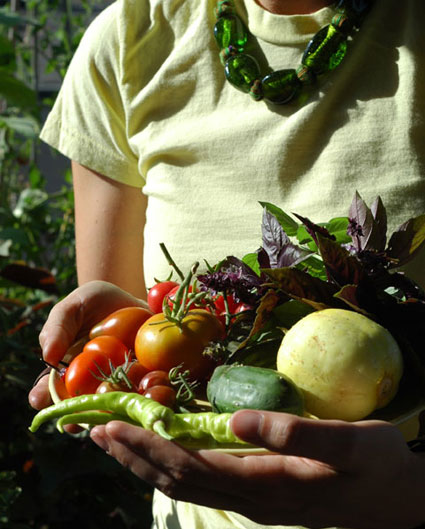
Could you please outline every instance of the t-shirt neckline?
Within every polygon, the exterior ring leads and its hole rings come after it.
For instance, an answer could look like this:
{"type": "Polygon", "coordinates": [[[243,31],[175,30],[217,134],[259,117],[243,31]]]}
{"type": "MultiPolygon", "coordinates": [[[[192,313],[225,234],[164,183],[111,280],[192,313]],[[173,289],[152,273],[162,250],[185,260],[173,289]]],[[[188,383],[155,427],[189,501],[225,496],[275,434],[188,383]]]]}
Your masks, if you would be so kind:
{"type": "Polygon", "coordinates": [[[333,5],[327,6],[311,14],[295,15],[279,15],[271,13],[257,4],[255,0],[236,0],[235,5],[238,13],[244,21],[252,35],[264,41],[279,45],[294,45],[301,44],[308,40],[313,36],[323,27],[331,22],[332,17],[335,13],[333,5]]]}

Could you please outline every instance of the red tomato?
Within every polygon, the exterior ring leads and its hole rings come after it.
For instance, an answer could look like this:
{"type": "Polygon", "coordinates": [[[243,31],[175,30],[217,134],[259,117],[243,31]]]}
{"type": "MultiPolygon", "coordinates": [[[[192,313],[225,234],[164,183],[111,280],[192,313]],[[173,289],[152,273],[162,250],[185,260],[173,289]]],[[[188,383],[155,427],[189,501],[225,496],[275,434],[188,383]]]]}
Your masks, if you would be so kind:
{"type": "Polygon", "coordinates": [[[107,335],[114,336],[126,345],[130,349],[134,349],[134,341],[138,330],[145,321],[152,316],[152,313],[148,310],[142,307],[126,307],[113,312],[91,329],[89,336],[92,339],[99,336],[107,335]]]}
{"type": "Polygon", "coordinates": [[[103,373],[109,375],[111,371],[108,357],[100,351],[88,350],[81,353],[72,360],[65,373],[65,386],[68,393],[71,397],[86,394],[94,394],[100,383],[103,373]]]}
{"type": "Polygon", "coordinates": [[[132,391],[127,387],[129,386],[119,384],[115,384],[107,380],[106,380],[102,382],[101,382],[96,389],[96,394],[100,394],[112,392],[117,391],[128,391],[126,392],[132,391]]]}
{"type": "MultiPolygon", "coordinates": [[[[216,313],[219,314],[225,313],[226,309],[224,301],[224,296],[222,295],[218,295],[218,296],[214,298],[214,304],[216,308],[216,313]]],[[[226,298],[229,313],[232,314],[234,313],[238,305],[233,296],[234,295],[227,295],[226,298]]]]}
{"type": "Polygon", "coordinates": [[[138,388],[141,381],[148,373],[148,369],[137,361],[133,361],[126,372],[127,377],[134,386],[135,390],[138,388]]]}
{"type": "Polygon", "coordinates": [[[150,370],[162,370],[167,372],[182,363],[182,370],[190,370],[191,378],[201,379],[207,376],[214,367],[214,363],[202,354],[207,344],[212,340],[222,338],[224,334],[224,328],[215,315],[203,309],[193,309],[182,319],[181,329],[175,324],[165,320],[163,314],[156,314],[146,321],[138,331],[135,342],[135,353],[139,362],[150,370]]]}
{"type": "Polygon", "coordinates": [[[143,393],[143,396],[147,397],[161,404],[170,408],[174,408],[176,401],[176,393],[174,389],[169,386],[160,385],[156,385],[151,387],[143,393]]]}
{"type": "Polygon", "coordinates": [[[139,384],[138,391],[142,393],[152,386],[160,385],[169,386],[171,387],[168,372],[159,370],[154,370],[147,373],[141,380],[139,384]]]}
{"type": "Polygon", "coordinates": [[[83,349],[83,353],[89,351],[98,352],[104,355],[110,360],[114,367],[117,367],[125,363],[126,359],[128,359],[130,354],[129,349],[117,338],[114,336],[103,335],[105,336],[99,336],[86,343],[83,349]]]}
{"type": "MultiPolygon", "coordinates": [[[[168,301],[168,305],[169,305],[171,309],[173,306],[173,302],[175,298],[177,292],[179,288],[179,284],[178,286],[171,289],[167,295],[168,301]]],[[[206,303],[202,301],[198,304],[191,305],[191,309],[194,308],[202,308],[206,309],[206,303]]],[[[188,293],[191,294],[192,292],[192,286],[189,286],[188,293]]]]}
{"type": "Polygon", "coordinates": [[[163,301],[165,296],[173,289],[178,290],[179,284],[173,281],[164,281],[156,284],[152,287],[149,290],[147,298],[148,304],[150,309],[154,314],[162,312],[163,301]]]}

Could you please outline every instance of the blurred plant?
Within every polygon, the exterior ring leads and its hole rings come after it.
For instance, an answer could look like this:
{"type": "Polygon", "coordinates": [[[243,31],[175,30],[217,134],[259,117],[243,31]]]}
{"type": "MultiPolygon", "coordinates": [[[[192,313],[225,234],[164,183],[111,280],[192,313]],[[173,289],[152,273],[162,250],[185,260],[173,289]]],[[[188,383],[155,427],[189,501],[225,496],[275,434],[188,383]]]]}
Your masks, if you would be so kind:
{"type": "Polygon", "coordinates": [[[61,435],[50,427],[35,436],[29,433],[28,426],[34,413],[27,401],[27,393],[43,367],[38,342],[38,335],[52,305],[76,286],[74,243],[73,197],[70,172],[63,175],[63,187],[54,193],[47,193],[46,179],[37,165],[38,141],[42,109],[52,105],[54,97],[41,100],[38,75],[43,61],[46,71],[56,75],[59,83],[90,19],[105,2],[86,0],[76,3],[69,0],[12,0],[4,7],[4,0],[0,0],[0,526],[12,529],[29,528],[41,529],[94,528],[114,529],[149,528],[151,520],[151,489],[94,446],[85,433],[75,436],[61,435]]]}

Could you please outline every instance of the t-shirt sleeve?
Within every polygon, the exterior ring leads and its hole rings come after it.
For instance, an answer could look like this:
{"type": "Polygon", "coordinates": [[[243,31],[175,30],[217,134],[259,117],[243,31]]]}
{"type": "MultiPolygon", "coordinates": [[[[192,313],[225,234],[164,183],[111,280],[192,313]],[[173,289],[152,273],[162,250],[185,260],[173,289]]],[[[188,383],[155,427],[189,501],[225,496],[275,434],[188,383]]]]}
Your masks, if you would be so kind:
{"type": "Polygon", "coordinates": [[[115,2],[102,11],[87,29],[72,60],[55,103],[41,131],[40,138],[67,157],[78,163],[104,175],[126,184],[138,187],[144,186],[144,180],[138,169],[138,158],[129,145],[127,133],[127,106],[121,91],[123,46],[119,18],[120,2],[115,2]]]}

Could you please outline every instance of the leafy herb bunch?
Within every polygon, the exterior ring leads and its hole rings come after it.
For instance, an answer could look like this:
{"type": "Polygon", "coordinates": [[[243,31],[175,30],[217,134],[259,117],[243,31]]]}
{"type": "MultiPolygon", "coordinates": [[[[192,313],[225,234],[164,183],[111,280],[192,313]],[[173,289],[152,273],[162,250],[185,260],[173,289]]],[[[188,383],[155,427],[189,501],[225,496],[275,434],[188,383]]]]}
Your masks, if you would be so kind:
{"type": "Polygon", "coordinates": [[[276,352],[285,330],[311,311],[329,308],[339,308],[357,311],[378,322],[389,330],[399,342],[403,352],[407,370],[425,383],[425,328],[425,292],[399,269],[416,256],[425,243],[425,214],[409,219],[387,237],[387,214],[381,198],[377,197],[370,208],[356,191],[347,216],[334,218],[327,223],[317,224],[299,214],[294,214],[295,219],[273,204],[263,202],[262,245],[256,252],[248,254],[241,260],[232,256],[219,263],[206,274],[197,277],[202,287],[213,292],[233,293],[236,298],[252,304],[255,312],[250,319],[246,316],[236,320],[235,332],[230,332],[226,361],[268,362],[276,352]],[[270,355],[264,359],[264,350],[270,351],[270,355]]]}

